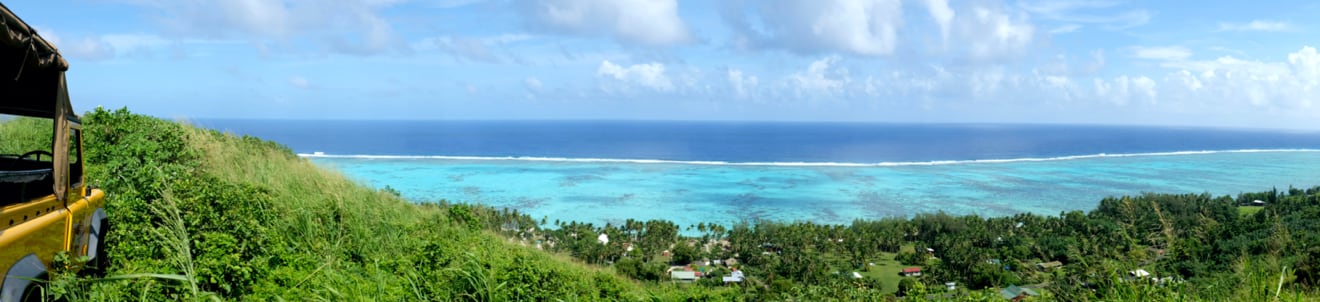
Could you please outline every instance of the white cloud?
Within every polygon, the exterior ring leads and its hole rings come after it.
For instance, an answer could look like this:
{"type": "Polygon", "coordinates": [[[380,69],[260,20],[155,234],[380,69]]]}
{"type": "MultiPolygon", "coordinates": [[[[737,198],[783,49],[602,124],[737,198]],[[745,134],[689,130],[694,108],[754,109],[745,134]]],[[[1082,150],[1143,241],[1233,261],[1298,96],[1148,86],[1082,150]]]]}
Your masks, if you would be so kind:
{"type": "Polygon", "coordinates": [[[176,57],[182,57],[187,55],[186,50],[196,51],[201,47],[213,47],[217,45],[232,44],[242,44],[247,42],[233,40],[173,39],[154,34],[140,33],[116,33],[82,36],[76,39],[66,39],[54,31],[43,29],[37,29],[46,40],[56,45],[65,56],[72,59],[91,60],[102,60],[141,57],[149,58],[164,55],[176,57]]]}
{"type": "Polygon", "coordinates": [[[924,2],[932,19],[934,19],[940,28],[942,40],[947,45],[949,38],[953,20],[956,14],[952,8],[948,4],[948,0],[926,0],[924,2]]]}
{"type": "Polygon", "coordinates": [[[1042,0],[1038,1],[1018,1],[1017,5],[1030,12],[1054,19],[1067,19],[1078,10],[1103,9],[1120,5],[1122,3],[1117,1],[1077,0],[1042,0]]]}
{"type": "Polygon", "coordinates": [[[100,38],[115,49],[121,52],[166,47],[172,44],[172,42],[158,35],[146,34],[106,34],[100,38]]]}
{"type": "MultiPolygon", "coordinates": [[[[981,112],[992,121],[1002,116],[1012,121],[1019,108],[1041,108],[1042,112],[1058,112],[1057,121],[1171,123],[1251,125],[1250,119],[1232,120],[1240,112],[1263,112],[1280,116],[1280,120],[1258,124],[1284,126],[1310,117],[1320,118],[1315,102],[1320,100],[1320,51],[1306,46],[1277,61],[1256,61],[1225,57],[1197,62],[1177,51],[1146,53],[1144,57],[1158,59],[1158,65],[1170,71],[1161,77],[1138,73],[1097,76],[1098,69],[1105,64],[1104,53],[1097,50],[1078,57],[1059,55],[1045,64],[1024,71],[1020,66],[997,64],[979,64],[919,65],[914,68],[869,68],[865,59],[853,60],[841,55],[829,55],[807,60],[796,70],[781,75],[753,73],[743,69],[729,68],[697,80],[697,85],[718,81],[727,88],[710,90],[674,88],[669,90],[655,89],[666,85],[645,85],[646,74],[665,79],[681,78],[670,68],[661,69],[658,63],[632,65],[603,62],[597,72],[607,93],[622,93],[656,91],[678,92],[723,99],[749,99],[770,101],[762,104],[793,110],[808,106],[855,112],[874,110],[878,112],[922,110],[940,111],[981,112]],[[814,101],[831,100],[796,106],[794,101],[814,101]],[[1225,121],[1199,122],[1204,119],[1229,119],[1225,121]]],[[[687,87],[675,80],[668,85],[687,87]]]]}
{"type": "Polygon", "coordinates": [[[1292,27],[1287,23],[1281,21],[1261,20],[1254,20],[1246,23],[1237,23],[1223,22],[1219,23],[1219,31],[1286,31],[1291,30],[1292,27]]]}
{"type": "Polygon", "coordinates": [[[1202,89],[1204,85],[1200,79],[1187,70],[1181,70],[1172,74],[1165,81],[1180,83],[1188,90],[1194,93],[1202,89]]]}
{"type": "Polygon", "coordinates": [[[1287,55],[1288,60],[1280,62],[1269,62],[1242,60],[1230,56],[1204,61],[1166,62],[1162,66],[1177,70],[1166,76],[1166,81],[1180,84],[1174,92],[1184,99],[1205,102],[1213,102],[1220,106],[1235,108],[1243,104],[1258,108],[1270,108],[1298,112],[1308,112],[1311,117],[1320,117],[1320,112],[1311,111],[1294,111],[1298,109],[1313,108],[1315,102],[1320,101],[1320,57],[1315,48],[1308,46],[1287,55]]]}
{"type": "Polygon", "coordinates": [[[1213,51],[1238,55],[1240,56],[1249,57],[1249,56],[1246,52],[1236,49],[1228,47],[1220,46],[1212,46],[1208,48],[1208,49],[1213,51]]]}
{"type": "Polygon", "coordinates": [[[749,97],[759,84],[759,78],[753,75],[744,75],[743,71],[731,68],[727,72],[727,78],[737,98],[741,99],[745,99],[749,97]]]}
{"type": "Polygon", "coordinates": [[[552,30],[583,34],[603,34],[612,36],[621,42],[652,46],[666,46],[687,43],[693,40],[687,25],[678,15],[678,2],[674,0],[537,0],[531,10],[539,25],[544,26],[552,30]]]}
{"type": "Polygon", "coordinates": [[[657,91],[666,92],[674,89],[673,83],[665,73],[665,65],[660,63],[637,64],[625,67],[612,63],[607,60],[602,62],[597,71],[597,76],[605,79],[624,84],[631,85],[636,85],[657,91]]]}
{"type": "MultiPolygon", "coordinates": [[[[1271,125],[1284,125],[1305,116],[1320,118],[1314,104],[1320,97],[1320,52],[1308,46],[1289,54],[1285,60],[1263,62],[1224,57],[1215,60],[1193,61],[1191,55],[1144,55],[1144,57],[1170,59],[1156,62],[1170,72],[1162,76],[1136,73],[1096,76],[1097,70],[1104,65],[1104,54],[1098,50],[1077,58],[1061,54],[1047,64],[1024,70],[1018,66],[998,64],[975,64],[923,65],[880,69],[867,67],[869,60],[853,60],[841,55],[829,55],[807,60],[797,69],[784,74],[760,74],[737,68],[728,68],[716,73],[697,74],[696,85],[686,82],[680,69],[658,63],[629,65],[603,61],[595,71],[605,94],[638,95],[677,95],[725,99],[749,99],[768,102],[761,104],[791,110],[801,101],[830,100],[806,105],[850,112],[904,110],[983,112],[991,121],[1001,115],[1011,121],[1018,108],[1035,108],[1060,114],[1058,122],[1076,118],[1090,123],[1109,120],[1152,123],[1198,123],[1197,118],[1222,118],[1234,116],[1233,112],[1272,112],[1287,117],[1271,125]],[[710,89],[708,84],[716,81],[725,88],[710,89]],[[1156,120],[1153,116],[1167,116],[1168,120],[1156,120]]],[[[1248,125],[1250,120],[1223,122],[1235,125],[1248,125]]]]}
{"type": "Polygon", "coordinates": [[[733,46],[743,50],[783,50],[806,55],[829,55],[840,54],[866,57],[889,56],[910,49],[923,54],[944,55],[923,48],[930,44],[904,42],[923,40],[931,36],[938,36],[941,43],[936,47],[948,50],[955,57],[970,57],[976,61],[988,61],[1025,54],[1035,43],[1038,30],[1025,11],[995,3],[972,2],[956,9],[946,0],[916,0],[919,9],[904,9],[902,1],[896,0],[771,0],[767,1],[733,1],[724,6],[723,17],[726,24],[734,30],[733,46]],[[929,16],[915,19],[920,21],[930,20],[934,26],[907,27],[908,18],[905,13],[923,13],[929,16]]]}
{"type": "MultiPolygon", "coordinates": [[[[901,1],[896,0],[778,0],[774,1],[750,1],[750,7],[736,6],[726,13],[726,21],[734,25],[746,47],[759,48],[781,48],[800,53],[825,53],[838,52],[866,56],[892,55],[898,42],[898,31],[904,25],[901,1]],[[760,20],[760,24],[752,24],[747,17],[746,12],[758,13],[753,19],[760,20]]],[[[938,7],[932,14],[944,14],[938,7]]]]}
{"type": "Polygon", "coordinates": [[[397,38],[390,24],[378,14],[379,10],[403,2],[388,0],[354,0],[332,1],[304,0],[243,0],[221,1],[186,0],[120,0],[128,3],[155,9],[160,13],[152,14],[165,32],[175,37],[210,39],[238,38],[251,40],[255,43],[267,41],[287,42],[309,40],[324,44],[334,51],[353,54],[375,54],[406,49],[405,45],[397,38]]]}
{"type": "Polygon", "coordinates": [[[1083,26],[1076,24],[1068,24],[1059,26],[1049,30],[1048,32],[1053,35],[1065,34],[1074,32],[1080,29],[1083,26]]]}
{"type": "Polygon", "coordinates": [[[1145,76],[1139,76],[1131,79],[1133,90],[1133,94],[1139,97],[1144,97],[1146,100],[1153,101],[1157,100],[1157,93],[1155,81],[1145,76]]]}
{"type": "Polygon", "coordinates": [[[545,93],[544,86],[542,82],[536,77],[529,76],[525,78],[523,82],[525,89],[524,98],[531,100],[535,100],[541,95],[545,93]]]}
{"type": "Polygon", "coordinates": [[[1028,20],[1026,14],[1019,14],[1015,17],[1005,10],[991,7],[975,7],[962,26],[964,38],[968,44],[968,52],[973,58],[987,59],[1023,53],[1034,40],[1035,28],[1028,20]]]}
{"type": "Polygon", "coordinates": [[[438,6],[444,8],[453,8],[466,6],[486,1],[487,0],[437,0],[433,2],[438,6]]]}
{"type": "Polygon", "coordinates": [[[1096,78],[1092,79],[1093,85],[1091,95],[1088,96],[1086,92],[1078,92],[1079,97],[1090,97],[1097,101],[1110,103],[1119,106],[1125,106],[1136,101],[1140,101],[1146,104],[1153,105],[1159,100],[1158,85],[1156,81],[1146,76],[1132,76],[1122,75],[1108,80],[1100,78],[1096,78]]]}
{"type": "Polygon", "coordinates": [[[1171,61],[1184,60],[1188,58],[1192,55],[1192,52],[1186,48],[1181,46],[1146,47],[1137,46],[1131,48],[1134,57],[1142,59],[1171,61]]]}
{"type": "Polygon", "coordinates": [[[1112,30],[1120,30],[1143,25],[1149,22],[1151,18],[1151,13],[1143,9],[1133,9],[1125,10],[1118,8],[1124,5],[1126,1],[1098,0],[1025,0],[1016,2],[1018,7],[1044,19],[1075,24],[1089,24],[1112,30]]]}
{"type": "Polygon", "coordinates": [[[103,60],[113,58],[116,54],[113,46],[101,39],[94,37],[85,37],[67,42],[57,39],[52,39],[52,43],[56,44],[63,54],[72,58],[96,61],[97,60],[103,60]]]}
{"type": "Polygon", "coordinates": [[[450,54],[458,58],[463,59],[491,63],[499,63],[511,56],[507,51],[503,51],[509,44],[521,42],[534,38],[524,34],[503,34],[486,37],[467,37],[454,35],[421,39],[411,43],[411,50],[422,52],[439,50],[450,54]]]}
{"type": "Polygon", "coordinates": [[[1091,73],[1098,72],[1104,68],[1106,63],[1105,58],[1104,52],[1101,48],[1092,52],[1092,60],[1086,67],[1086,72],[1091,73]]]}
{"type": "Polygon", "coordinates": [[[1320,55],[1317,55],[1316,49],[1311,47],[1304,47],[1302,50],[1288,55],[1288,60],[1291,71],[1297,78],[1302,81],[1304,88],[1309,91],[1316,88],[1320,81],[1320,55]]]}
{"type": "Polygon", "coordinates": [[[501,60],[482,40],[473,38],[457,36],[447,36],[449,37],[429,38],[413,43],[413,50],[422,51],[437,49],[449,53],[458,58],[466,59],[491,63],[499,63],[501,60]]]}
{"type": "Polygon", "coordinates": [[[895,70],[884,74],[874,75],[868,75],[862,89],[866,96],[876,98],[892,97],[897,98],[929,98],[951,82],[951,74],[937,66],[932,66],[932,74],[919,74],[915,72],[895,70]]]}
{"type": "Polygon", "coordinates": [[[293,76],[288,79],[288,83],[292,86],[299,89],[310,89],[314,88],[313,84],[307,79],[301,76],[293,76]]]}
{"type": "Polygon", "coordinates": [[[848,70],[839,66],[840,57],[836,56],[829,56],[813,62],[809,65],[805,71],[789,75],[786,80],[789,86],[797,97],[816,97],[841,96],[846,94],[845,86],[851,82],[848,70]]]}
{"type": "Polygon", "coordinates": [[[1073,86],[1070,78],[1063,76],[1043,76],[1044,83],[1051,87],[1064,87],[1073,86]]]}
{"type": "Polygon", "coordinates": [[[1114,84],[1104,80],[1097,78],[1093,80],[1095,93],[1102,98],[1110,96],[1111,92],[1114,88],[1114,84]]]}
{"type": "Polygon", "coordinates": [[[1000,93],[1005,76],[1005,71],[1001,68],[990,68],[989,70],[974,72],[969,75],[967,81],[971,88],[970,91],[973,96],[979,98],[988,98],[1000,93]]]}
{"type": "Polygon", "coordinates": [[[69,58],[95,61],[114,58],[116,54],[114,46],[100,37],[92,36],[86,36],[75,39],[67,40],[55,31],[41,27],[33,28],[46,40],[54,45],[60,50],[61,54],[69,58]]]}
{"type": "MultiPolygon", "coordinates": [[[[1289,72],[1289,68],[1287,64],[1274,62],[1267,62],[1243,60],[1230,56],[1224,56],[1213,60],[1197,61],[1180,61],[1166,62],[1161,64],[1162,67],[1174,69],[1181,69],[1199,73],[1209,72],[1222,74],[1228,77],[1232,77],[1235,72],[1238,76],[1247,75],[1281,75],[1289,72]]],[[[1307,47],[1297,53],[1306,54],[1309,47],[1307,47]]]]}
{"type": "Polygon", "coordinates": [[[543,84],[538,78],[534,77],[528,77],[524,79],[524,84],[527,88],[532,91],[541,91],[543,88],[543,84]]]}

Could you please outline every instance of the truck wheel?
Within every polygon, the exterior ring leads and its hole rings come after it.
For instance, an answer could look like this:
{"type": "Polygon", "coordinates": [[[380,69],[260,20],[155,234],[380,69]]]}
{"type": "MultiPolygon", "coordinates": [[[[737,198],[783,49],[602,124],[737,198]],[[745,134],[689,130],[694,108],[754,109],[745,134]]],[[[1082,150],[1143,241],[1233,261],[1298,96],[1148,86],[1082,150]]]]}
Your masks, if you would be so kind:
{"type": "Polygon", "coordinates": [[[97,246],[95,250],[96,259],[93,259],[91,264],[92,274],[97,277],[104,276],[107,272],[109,265],[108,255],[106,253],[108,243],[106,240],[107,235],[110,230],[110,225],[108,217],[107,219],[102,219],[99,226],[99,231],[97,235],[97,246]]]}
{"type": "MultiPolygon", "coordinates": [[[[41,302],[46,301],[42,287],[44,283],[40,281],[33,281],[25,288],[22,295],[20,296],[18,301],[29,302],[41,302]]],[[[43,281],[46,280],[44,272],[38,279],[43,281]]]]}

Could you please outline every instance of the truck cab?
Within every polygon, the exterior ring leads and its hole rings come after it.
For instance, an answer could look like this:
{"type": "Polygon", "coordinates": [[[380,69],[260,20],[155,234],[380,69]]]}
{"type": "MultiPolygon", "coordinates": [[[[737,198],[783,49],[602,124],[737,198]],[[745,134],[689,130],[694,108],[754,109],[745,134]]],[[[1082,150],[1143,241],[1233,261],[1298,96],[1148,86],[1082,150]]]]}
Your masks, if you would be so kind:
{"type": "Polygon", "coordinates": [[[6,7],[0,5],[0,49],[0,275],[0,302],[30,299],[29,293],[48,270],[55,269],[53,262],[57,254],[68,253],[71,259],[84,259],[91,263],[104,263],[104,233],[107,229],[107,220],[103,206],[104,192],[90,187],[85,180],[82,144],[82,126],[70,103],[64,74],[69,66],[56,49],[6,7]]]}

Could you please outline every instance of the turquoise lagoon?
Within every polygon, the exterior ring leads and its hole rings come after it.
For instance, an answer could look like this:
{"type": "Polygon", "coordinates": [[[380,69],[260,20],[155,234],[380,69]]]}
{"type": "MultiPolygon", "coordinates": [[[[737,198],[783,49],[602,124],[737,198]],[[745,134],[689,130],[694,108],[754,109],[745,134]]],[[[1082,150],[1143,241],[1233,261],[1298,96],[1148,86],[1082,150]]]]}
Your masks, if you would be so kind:
{"type": "Polygon", "coordinates": [[[1241,151],[1183,152],[973,161],[911,162],[864,164],[808,163],[745,163],[527,158],[427,157],[412,156],[332,156],[303,154],[315,163],[335,169],[370,186],[395,188],[406,198],[419,202],[446,200],[515,209],[539,219],[618,224],[627,219],[666,219],[685,226],[703,222],[730,223],[760,219],[845,224],[855,220],[938,212],[1002,216],[1025,212],[1052,215],[1065,211],[1093,209],[1103,197],[1140,194],[1144,192],[1229,194],[1320,185],[1320,150],[1245,150],[1241,151]]]}

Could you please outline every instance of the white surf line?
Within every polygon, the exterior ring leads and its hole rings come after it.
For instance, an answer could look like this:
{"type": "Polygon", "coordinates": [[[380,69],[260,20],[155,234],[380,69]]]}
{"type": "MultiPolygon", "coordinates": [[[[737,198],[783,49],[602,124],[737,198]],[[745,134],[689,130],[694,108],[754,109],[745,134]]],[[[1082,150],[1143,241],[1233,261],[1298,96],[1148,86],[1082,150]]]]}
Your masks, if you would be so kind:
{"type": "Polygon", "coordinates": [[[715,161],[694,161],[647,159],[574,158],[509,156],[505,157],[460,156],[375,155],[339,155],[320,152],[296,154],[305,158],[345,158],[368,159],[428,159],[482,161],[519,161],[542,162],[599,163],[662,164],[728,166],[771,166],[794,167],[884,167],[907,166],[926,166],[968,164],[992,164],[1026,162],[1039,162],[1107,158],[1171,156],[1217,154],[1232,153],[1277,153],[1300,152],[1320,152],[1320,149],[1242,149],[1238,150],[1214,150],[1108,154],[1104,153],[1095,154],[1053,157],[999,159],[945,160],[910,162],[852,163],[842,162],[737,162],[715,161]]]}

